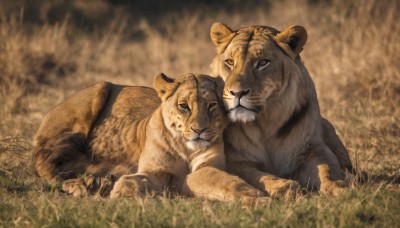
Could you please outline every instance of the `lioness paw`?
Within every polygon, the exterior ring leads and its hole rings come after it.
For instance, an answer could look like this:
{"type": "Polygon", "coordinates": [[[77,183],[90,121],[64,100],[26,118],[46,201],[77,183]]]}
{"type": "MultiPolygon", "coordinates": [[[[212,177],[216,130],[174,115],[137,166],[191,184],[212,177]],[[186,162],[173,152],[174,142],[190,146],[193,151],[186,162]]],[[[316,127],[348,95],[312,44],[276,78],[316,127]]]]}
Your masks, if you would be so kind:
{"type": "Polygon", "coordinates": [[[336,196],[343,192],[347,185],[345,181],[339,180],[335,181],[325,181],[321,183],[320,194],[325,195],[332,196],[336,196]]]}
{"type": "Polygon", "coordinates": [[[269,181],[266,183],[264,183],[267,191],[269,195],[273,198],[293,199],[294,198],[300,193],[300,186],[296,181],[285,179],[275,179],[277,180],[269,181]]]}

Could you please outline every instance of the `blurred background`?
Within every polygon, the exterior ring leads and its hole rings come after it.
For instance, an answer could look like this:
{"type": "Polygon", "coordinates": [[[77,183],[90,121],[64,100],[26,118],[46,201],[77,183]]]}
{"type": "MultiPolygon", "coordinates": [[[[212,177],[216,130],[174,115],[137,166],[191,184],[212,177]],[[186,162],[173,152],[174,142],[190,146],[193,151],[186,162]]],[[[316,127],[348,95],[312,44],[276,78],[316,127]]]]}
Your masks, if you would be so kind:
{"type": "Polygon", "coordinates": [[[400,126],[400,24],[396,15],[400,10],[400,0],[292,0],[272,1],[208,0],[204,1],[186,0],[169,1],[139,0],[0,0],[0,166],[6,169],[29,163],[32,138],[44,114],[74,92],[100,81],[109,81],[122,84],[151,86],[154,75],[161,71],[173,77],[190,72],[197,73],[210,73],[209,66],[215,54],[215,49],[209,37],[209,31],[212,24],[217,21],[225,23],[233,29],[253,25],[268,25],[281,30],[296,23],[305,27],[310,35],[301,56],[315,83],[320,102],[322,114],[332,122],[349,151],[352,159],[359,169],[378,173],[399,174],[400,159],[399,148],[400,126]]]}

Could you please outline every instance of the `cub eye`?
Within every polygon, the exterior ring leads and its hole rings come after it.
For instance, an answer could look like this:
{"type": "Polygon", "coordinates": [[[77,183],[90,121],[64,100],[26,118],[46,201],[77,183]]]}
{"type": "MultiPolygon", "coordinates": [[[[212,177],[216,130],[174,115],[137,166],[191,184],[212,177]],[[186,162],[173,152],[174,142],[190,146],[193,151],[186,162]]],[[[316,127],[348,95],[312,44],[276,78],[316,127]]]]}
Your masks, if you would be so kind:
{"type": "Polygon", "coordinates": [[[218,103],[216,102],[210,102],[208,105],[208,109],[210,112],[214,110],[216,108],[217,108],[218,103]]]}
{"type": "Polygon", "coordinates": [[[234,60],[232,59],[226,59],[225,62],[225,64],[229,66],[230,67],[232,67],[234,64],[234,60]]]}
{"type": "Polygon", "coordinates": [[[261,70],[265,68],[271,64],[271,61],[266,59],[262,59],[260,60],[259,60],[256,66],[259,70],[261,70]]]}
{"type": "Polygon", "coordinates": [[[179,103],[178,106],[179,104],[179,109],[181,109],[181,110],[186,112],[190,112],[190,109],[187,103],[179,103]]]}

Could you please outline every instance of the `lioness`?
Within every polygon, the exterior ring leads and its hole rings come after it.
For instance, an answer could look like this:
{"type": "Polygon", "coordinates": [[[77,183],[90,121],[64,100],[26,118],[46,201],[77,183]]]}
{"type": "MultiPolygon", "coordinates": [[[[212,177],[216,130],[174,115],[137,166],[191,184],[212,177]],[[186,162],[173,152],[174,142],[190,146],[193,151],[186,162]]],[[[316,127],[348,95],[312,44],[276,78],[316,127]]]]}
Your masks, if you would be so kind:
{"type": "Polygon", "coordinates": [[[224,103],[229,112],[230,119],[234,122],[227,129],[224,137],[228,171],[241,177],[252,185],[274,197],[284,194],[289,197],[295,195],[298,190],[299,186],[309,189],[318,190],[322,193],[336,194],[342,190],[345,185],[343,171],[352,170],[352,165],[347,151],[336,134],[334,127],[326,120],[321,117],[316,92],[312,79],[301,61],[299,54],[302,50],[307,38],[306,30],[300,26],[292,26],[281,32],[276,29],[265,26],[250,26],[234,31],[222,23],[216,23],[212,25],[210,36],[217,49],[217,55],[211,65],[214,75],[219,75],[225,80],[225,86],[223,94],[224,103]]]}
{"type": "Polygon", "coordinates": [[[50,182],[62,182],[64,190],[77,196],[85,193],[95,182],[94,177],[103,177],[108,173],[118,177],[122,175],[114,186],[110,185],[101,191],[110,192],[112,186],[111,197],[137,195],[149,191],[160,192],[168,188],[170,191],[186,195],[190,194],[216,200],[232,200],[237,198],[248,202],[263,194],[239,178],[224,172],[225,166],[224,145],[222,139],[222,133],[227,121],[222,101],[223,82],[221,78],[214,78],[209,76],[188,74],[174,80],[163,74],[155,76],[154,85],[156,90],[145,87],[129,87],[103,82],[78,92],[46,114],[35,137],[34,162],[38,174],[50,182]],[[75,179],[78,174],[88,173],[89,179],[75,179]]]}

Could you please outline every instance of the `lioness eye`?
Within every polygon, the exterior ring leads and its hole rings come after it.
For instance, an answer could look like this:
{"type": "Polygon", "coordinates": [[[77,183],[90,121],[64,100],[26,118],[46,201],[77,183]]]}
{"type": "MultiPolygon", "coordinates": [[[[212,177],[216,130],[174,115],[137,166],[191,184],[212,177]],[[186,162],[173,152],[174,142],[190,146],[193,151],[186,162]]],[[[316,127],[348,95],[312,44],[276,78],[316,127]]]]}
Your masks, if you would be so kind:
{"type": "Polygon", "coordinates": [[[191,111],[190,110],[190,109],[187,103],[179,103],[179,108],[184,111],[187,112],[191,111]]]}
{"type": "Polygon", "coordinates": [[[232,66],[234,65],[234,60],[232,59],[226,59],[225,62],[227,65],[232,66]]]}
{"type": "Polygon", "coordinates": [[[259,60],[256,67],[260,70],[265,68],[271,64],[271,61],[266,59],[261,59],[263,60],[259,60]]]}
{"type": "Polygon", "coordinates": [[[212,111],[216,108],[217,108],[218,103],[216,102],[210,102],[208,105],[208,110],[211,111],[212,111]]]}

